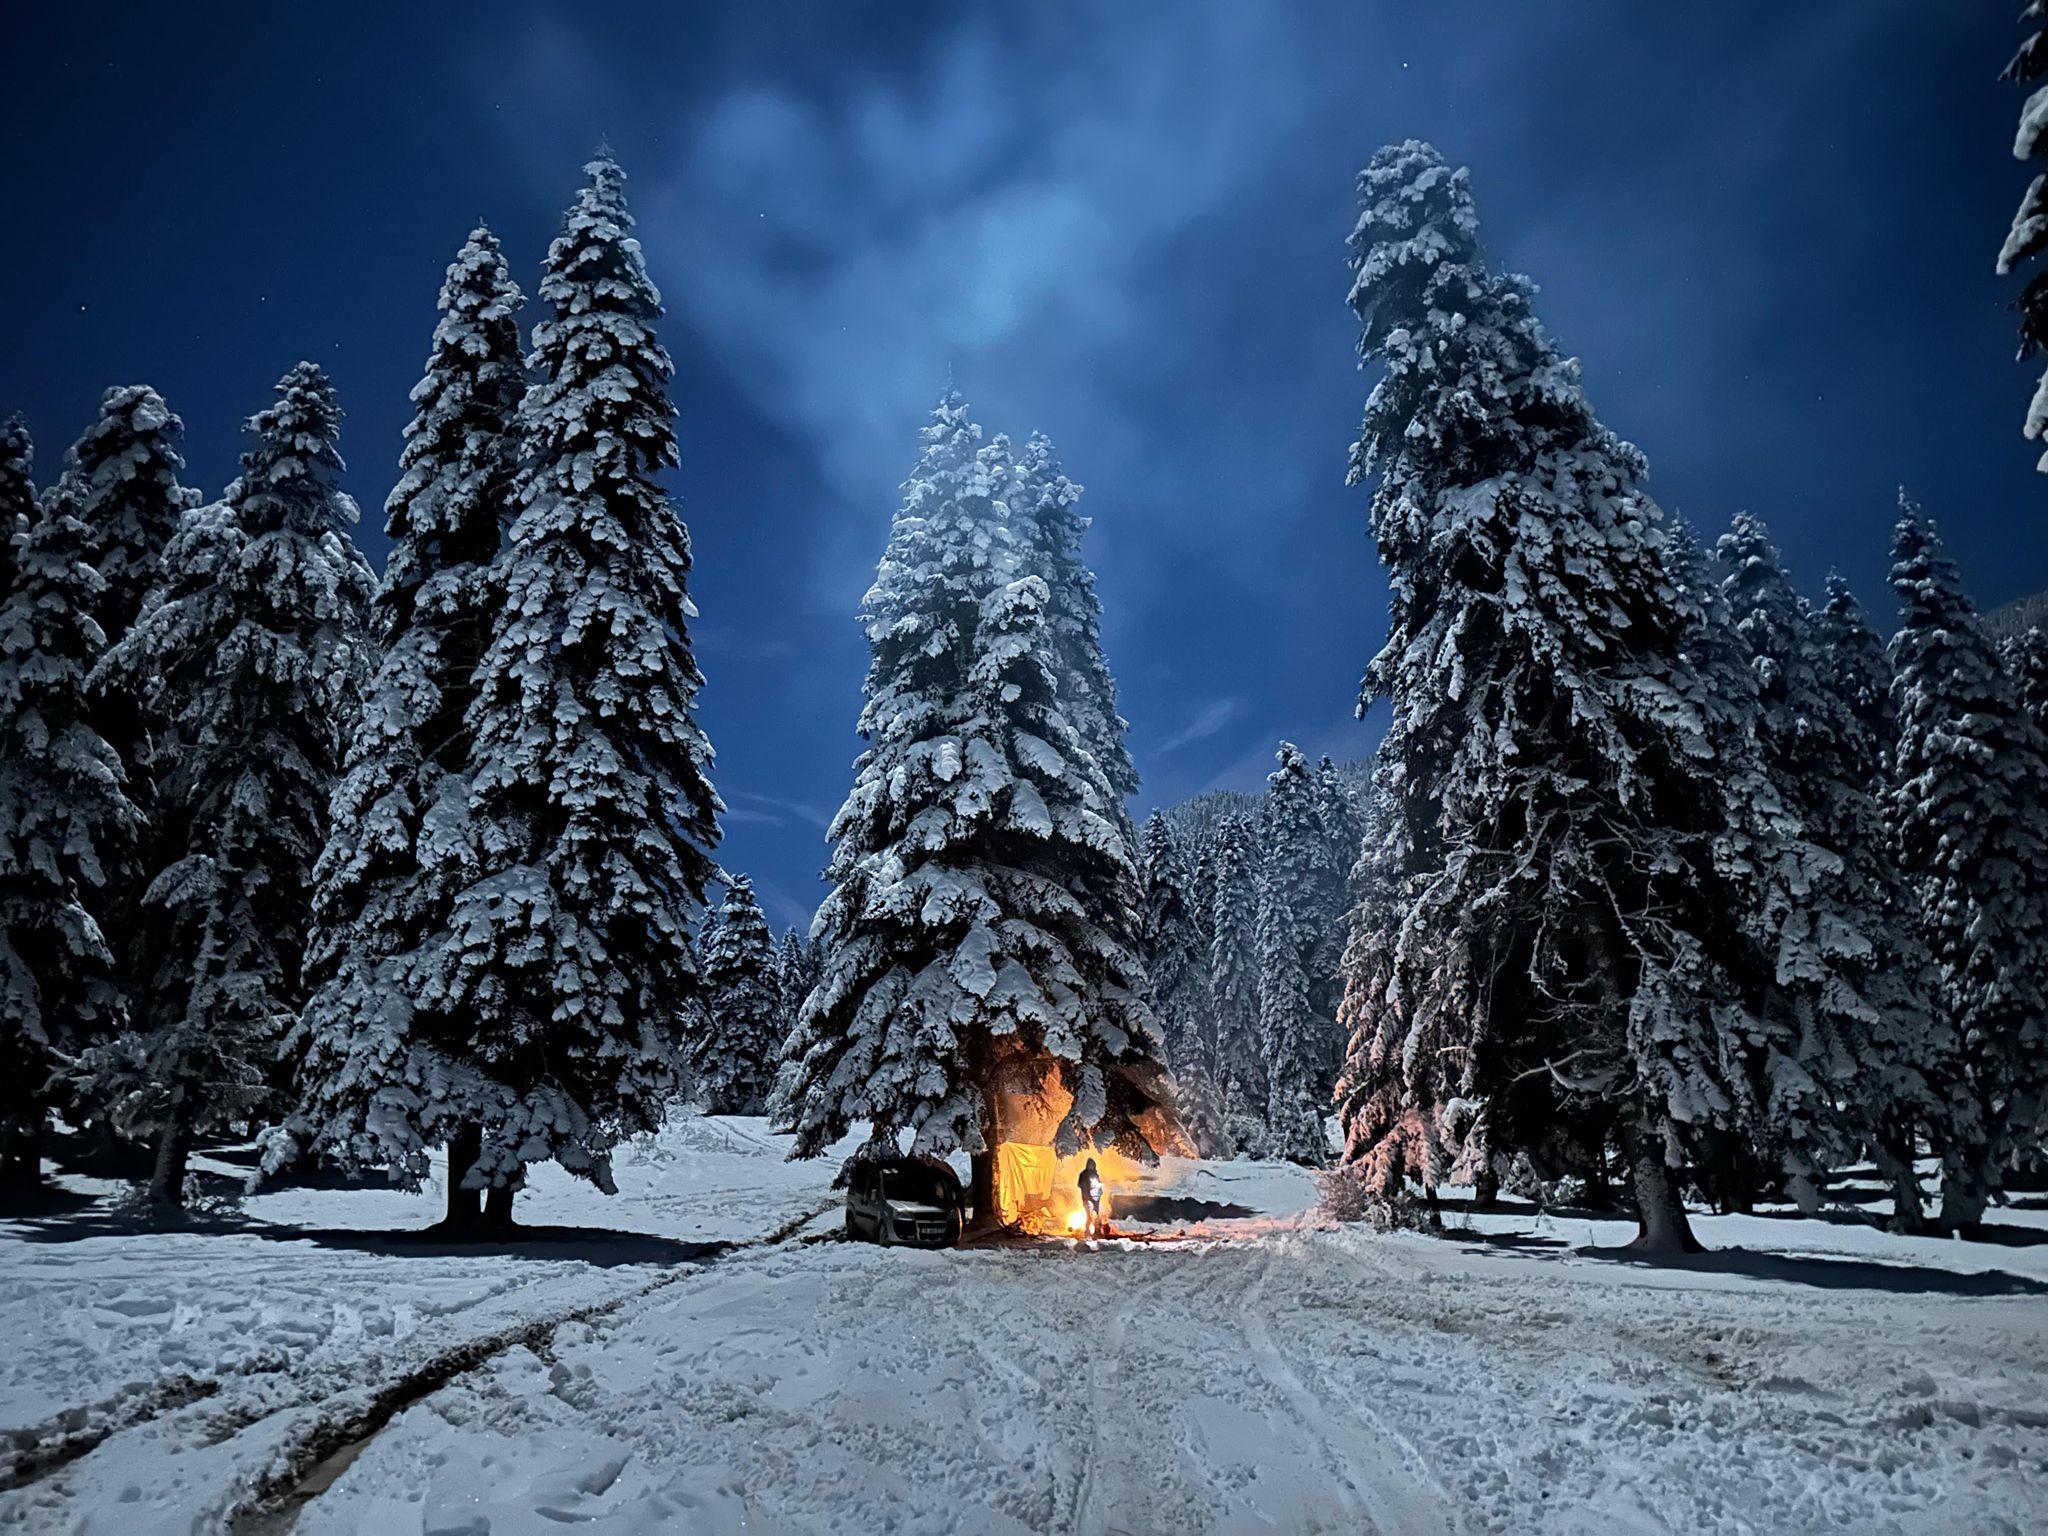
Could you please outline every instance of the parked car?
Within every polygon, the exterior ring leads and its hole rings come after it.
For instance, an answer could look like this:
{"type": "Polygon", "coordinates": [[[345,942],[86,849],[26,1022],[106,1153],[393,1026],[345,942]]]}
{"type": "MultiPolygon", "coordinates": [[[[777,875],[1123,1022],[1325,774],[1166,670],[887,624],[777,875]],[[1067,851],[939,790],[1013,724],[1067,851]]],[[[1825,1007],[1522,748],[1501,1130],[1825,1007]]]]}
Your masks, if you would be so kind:
{"type": "Polygon", "coordinates": [[[959,1178],[945,1165],[907,1158],[862,1162],[853,1168],[847,1187],[844,1227],[849,1238],[865,1238],[884,1245],[898,1244],[927,1247],[957,1245],[964,1225],[965,1201],[959,1178]]]}

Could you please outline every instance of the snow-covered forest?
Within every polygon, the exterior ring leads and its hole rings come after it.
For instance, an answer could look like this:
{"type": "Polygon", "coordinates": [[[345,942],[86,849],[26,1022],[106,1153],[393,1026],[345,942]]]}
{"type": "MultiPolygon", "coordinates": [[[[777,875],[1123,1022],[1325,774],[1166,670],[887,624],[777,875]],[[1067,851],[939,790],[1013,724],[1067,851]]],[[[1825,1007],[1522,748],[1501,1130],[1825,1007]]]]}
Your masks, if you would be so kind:
{"type": "MultiPolygon", "coordinates": [[[[720,766],[702,704],[719,679],[697,607],[669,320],[615,154],[597,151],[545,251],[513,251],[482,223],[454,243],[388,498],[382,571],[359,548],[339,389],[318,362],[296,363],[247,417],[239,476],[213,492],[188,483],[183,421],[155,387],[115,384],[71,447],[39,456],[19,417],[0,429],[0,1307],[24,1345],[0,1379],[0,1528],[88,1531],[965,1530],[2028,1530],[2048,1520],[2048,1198],[2048,610],[2039,598],[1983,612],[1942,537],[1942,485],[1907,486],[1889,507],[1888,591],[1789,564],[1762,516],[1679,514],[1649,492],[1651,454],[1604,423],[1537,294],[1485,238],[1487,175],[1411,138],[1378,148],[1357,175],[1341,299],[1365,380],[1348,481],[1392,596],[1355,702],[1373,748],[1347,762],[1277,739],[1263,790],[1153,798],[1122,710],[1082,486],[1035,423],[985,421],[951,378],[898,446],[906,478],[856,614],[868,664],[815,917],[779,930],[751,873],[721,860],[726,801],[752,787],[720,766]],[[855,1200],[909,1168],[960,1225],[940,1252],[860,1243],[855,1200]]],[[[2036,178],[1996,259],[2004,275],[2048,252],[2048,202],[2036,178]]],[[[2048,156],[2047,85],[2027,100],[2015,155],[2048,156]]],[[[2019,297],[2023,357],[2048,342],[2041,273],[2019,297]]],[[[2048,81],[2048,43],[2032,32],[2008,78],[2048,81]]],[[[2048,378],[2022,426],[2048,433],[2048,378]]]]}

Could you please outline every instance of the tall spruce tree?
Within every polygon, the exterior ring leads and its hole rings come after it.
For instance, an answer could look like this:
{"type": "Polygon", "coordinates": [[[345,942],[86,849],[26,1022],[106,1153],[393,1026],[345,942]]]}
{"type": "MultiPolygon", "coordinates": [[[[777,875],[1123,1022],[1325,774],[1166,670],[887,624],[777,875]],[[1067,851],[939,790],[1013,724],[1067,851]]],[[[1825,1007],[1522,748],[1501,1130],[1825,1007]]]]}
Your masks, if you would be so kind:
{"type": "Polygon", "coordinates": [[[2048,1123],[2048,800],[2048,743],[2026,709],[1934,528],[1911,503],[1903,503],[1895,536],[1892,585],[1901,609],[1901,627],[1892,642],[1893,702],[1898,724],[1888,808],[1898,860],[1917,900],[1924,935],[1938,967],[1938,1002],[1956,1036],[1959,1059],[1950,1123],[1944,1129],[1941,1223],[1952,1228],[1976,1223],[2012,1168],[2038,1158],[2048,1123]]]}
{"type": "Polygon", "coordinates": [[[195,1134],[248,1121],[269,1106],[282,1042],[303,1001],[300,970],[309,919],[312,869],[325,835],[328,803],[371,654],[364,632],[375,579],[349,536],[357,508],[338,485],[344,468],[335,447],[342,414],[327,376],[315,365],[301,362],[279,381],[276,403],[251,418],[242,474],[219,503],[187,515],[165,551],[163,573],[131,631],[101,662],[94,685],[132,690],[156,735],[165,740],[153,803],[160,863],[147,890],[130,1034],[87,1055],[85,1066],[123,1129],[154,1132],[159,1150],[149,1195],[162,1208],[180,1207],[187,1160],[195,1134]]]}
{"type": "MultiPolygon", "coordinates": [[[[181,485],[183,424],[153,388],[133,384],[105,391],[96,419],[67,454],[66,467],[53,493],[66,499],[85,528],[86,559],[104,582],[93,612],[109,647],[118,644],[132,627],[161,571],[164,552],[185,514],[200,502],[199,492],[181,485]]],[[[119,756],[126,774],[128,796],[151,823],[155,764],[141,701],[131,688],[110,685],[95,690],[91,712],[94,727],[119,756]]],[[[104,913],[109,934],[133,935],[141,932],[140,905],[150,872],[159,865],[151,828],[123,848],[108,876],[104,913]]]]}
{"type": "Polygon", "coordinates": [[[16,568],[0,610],[0,1085],[0,1182],[15,1192],[40,1183],[39,1145],[51,1100],[51,1080],[60,1059],[122,1024],[126,1003],[102,919],[109,872],[137,832],[140,816],[127,795],[120,757],[92,726],[86,679],[104,654],[104,634],[96,617],[106,586],[89,561],[89,532],[74,496],[55,492],[35,520],[13,540],[16,568]]]}
{"type": "Polygon", "coordinates": [[[1920,1217],[1912,1163],[1916,1128],[1939,1122],[1943,1106],[1927,1076],[1951,1051],[1932,1008],[1929,958],[1910,920],[1871,778],[1872,742],[1857,712],[1859,696],[1873,681],[1859,675],[1839,686],[1825,641],[1843,644],[1842,665],[1853,673],[1867,672],[1870,657],[1857,645],[1852,597],[1826,629],[1793,588],[1762,521],[1745,512],[1719,542],[1724,595],[1748,652],[1758,695],[1758,734],[1768,769],[1811,843],[1833,855],[1829,875],[1786,904],[1773,1003],[1787,1037],[1786,1068],[1767,1083],[1766,1132],[1784,1143],[1763,1150],[1810,1180],[1865,1150],[1874,1155],[1893,1181],[1897,1220],[1910,1225],[1920,1217]]]}
{"type": "Polygon", "coordinates": [[[1260,953],[1258,927],[1263,869],[1258,836],[1249,818],[1231,814],[1218,827],[1212,859],[1213,880],[1209,926],[1211,941],[1211,983],[1216,1011],[1217,1067],[1225,1120],[1236,1151],[1265,1155],[1268,1096],[1266,1057],[1260,1026],[1260,953]]]}
{"type": "Polygon", "coordinates": [[[0,422],[0,604],[6,603],[12,591],[17,569],[17,540],[26,533],[37,511],[37,495],[33,480],[33,442],[24,420],[16,414],[0,422]]]}
{"type": "MultiPolygon", "coordinates": [[[[2032,29],[1999,78],[2030,88],[2013,145],[2013,157],[2024,162],[2048,157],[2048,84],[2039,84],[2048,73],[2048,33],[2040,25],[2048,19],[2048,0],[2028,0],[2021,12],[2022,24],[2032,29]]],[[[2036,264],[2035,260],[2048,246],[2048,173],[2037,174],[2023,196],[1997,259],[1996,270],[2001,277],[2036,264]]],[[[2048,271],[2036,269],[2027,281],[2015,305],[2018,312],[2018,359],[2025,361],[2048,346],[2048,271]]],[[[2048,432],[2048,372],[2043,373],[2028,409],[2023,430],[2027,439],[2040,442],[2048,432]]],[[[2037,467],[2048,472],[2048,441],[2037,467]]]]}
{"type": "Polygon", "coordinates": [[[1150,1155],[1135,1122],[1161,1092],[1159,1031],[1146,1005],[1138,944],[1139,877],[1119,824],[1117,795],[1078,726],[1062,711],[1048,623],[1052,598],[1004,497],[1014,478],[1002,440],[985,446],[960,397],[949,391],[935,410],[861,618],[872,648],[853,789],[833,824],[832,892],[819,913],[823,972],[790,1039],[785,1112],[797,1134],[792,1156],[814,1156],[864,1121],[870,1133],[857,1157],[893,1155],[905,1134],[916,1156],[970,1152],[978,1217],[992,1214],[997,1094],[1037,1088],[1052,1075],[1073,1097],[1055,1140],[1067,1152],[1092,1143],[1150,1155]]]}
{"type": "Polygon", "coordinates": [[[792,927],[784,933],[776,950],[776,972],[783,1033],[778,1041],[785,1039],[817,977],[816,953],[802,932],[792,927]]]}
{"type": "Polygon", "coordinates": [[[1382,149],[1362,174],[1352,261],[1363,358],[1381,369],[1351,461],[1354,481],[1379,471],[1371,522],[1393,586],[1389,640],[1368,669],[1361,703],[1391,702],[1378,779],[1396,812],[1399,886],[1414,893],[1387,977],[1353,973],[1350,1018],[1369,1041],[1387,1015],[1409,1038],[1378,1055],[1403,1063],[1402,1111],[1432,1117],[1451,1101],[1479,1100],[1493,1147],[1512,1151],[1578,1109],[1615,1116],[1628,1142],[1644,1248],[1692,1244],[1672,1172],[1710,1134],[1743,1135],[1757,1064],[1742,1059],[1767,967],[1757,929],[1809,867],[1749,738],[1745,700],[1719,697],[1730,644],[1671,522],[1641,488],[1644,460],[1594,418],[1576,376],[1531,313],[1532,286],[1483,263],[1467,177],[1420,141],[1382,149]]]}
{"type": "Polygon", "coordinates": [[[1133,859],[1139,856],[1125,806],[1140,782],[1126,743],[1127,723],[1118,712],[1116,687],[1105,660],[1101,640],[1102,613],[1094,576],[1082,553],[1082,539],[1092,520],[1077,511],[1082,489],[1063,473],[1048,437],[1034,431],[1012,467],[1013,485],[1004,493],[1012,511],[1024,515],[1019,527],[1033,568],[1048,584],[1047,628],[1053,642],[1057,680],[1062,707],[1116,795],[1120,824],[1133,840],[1133,859]]]}
{"type": "Polygon", "coordinates": [[[1257,916],[1260,1032],[1267,1063],[1268,1095],[1267,1121],[1274,1155],[1318,1165],[1328,1157],[1324,1126],[1337,1073],[1336,979],[1341,942],[1347,860],[1324,815],[1328,807],[1319,778],[1297,746],[1283,741],[1277,754],[1280,767],[1270,776],[1266,816],[1266,858],[1257,916]]]}
{"type": "Polygon", "coordinates": [[[2023,704],[2038,726],[2048,732],[2048,634],[2037,626],[2008,637],[2001,645],[2002,659],[2009,673],[2018,684],[2023,704]]]}
{"type": "Polygon", "coordinates": [[[788,1021],[782,1010],[773,937],[746,876],[733,876],[727,883],[724,903],[708,918],[702,946],[707,1031],[692,1043],[693,1087],[709,1113],[752,1115],[764,1112],[788,1021]]]}
{"type": "Polygon", "coordinates": [[[689,930],[711,876],[720,804],[709,780],[713,751],[694,714],[702,681],[689,641],[690,536],[655,478],[678,460],[667,386],[674,367],[652,329],[662,312],[626,207],[623,171],[601,151],[549,254],[540,292],[554,313],[536,325],[520,422],[526,453],[513,524],[492,573],[493,623],[467,710],[470,839],[475,876],[455,897],[445,936],[412,970],[419,993],[469,1030],[466,1057],[501,1093],[478,1106],[484,1122],[470,1182],[490,1190],[486,1213],[506,1220],[526,1164],[551,1159],[611,1193],[610,1149],[626,1134],[657,1127],[678,1084],[681,1021],[702,1006],[702,986],[689,930]]]}
{"type": "Polygon", "coordinates": [[[1860,783],[1880,799],[1888,780],[1888,764],[1897,731],[1890,698],[1892,667],[1885,645],[1844,577],[1832,570],[1825,581],[1823,603],[1814,616],[1814,641],[1825,663],[1827,684],[1848,710],[1858,734],[1852,760],[1860,763],[1860,783]]]}
{"type": "MultiPolygon", "coordinates": [[[[1398,1203],[1410,1179],[1418,1180],[1432,1203],[1443,1173],[1444,1151],[1439,1121],[1456,1099],[1414,1091],[1416,1083],[1436,1084],[1421,1061],[1446,1047],[1444,1026],[1454,1021],[1446,1009],[1432,1008],[1411,1019],[1399,964],[1405,918],[1418,906],[1421,878],[1410,874],[1405,831],[1389,786],[1397,780],[1397,764],[1385,763],[1369,792],[1371,832],[1364,840],[1353,880],[1357,896],[1340,968],[1345,984],[1339,1007],[1338,1027],[1348,1043],[1334,1094],[1345,1139],[1343,1161],[1384,1209],[1398,1203]]],[[[1434,997],[1416,999],[1427,1006],[1434,997]]]]}
{"type": "Polygon", "coordinates": [[[1211,946],[1194,893],[1194,878],[1172,826],[1155,810],[1143,827],[1145,898],[1143,935],[1145,968],[1151,984],[1151,1005],[1161,1027],[1176,1092],[1176,1106],[1180,1127],[1203,1156],[1227,1155],[1229,1147],[1220,1094],[1217,1088],[1216,1007],[1210,980],[1211,946]]]}
{"type": "Polygon", "coordinates": [[[301,1019],[301,1096],[279,1153],[315,1146],[351,1165],[380,1164],[405,1187],[416,1188],[427,1173],[429,1147],[448,1145],[447,1220],[458,1226],[478,1216],[478,1190],[471,1178],[484,1120],[509,1094],[478,1062],[466,1017],[450,1012],[433,987],[432,951],[443,945],[454,895],[476,872],[467,830],[469,730],[466,717],[496,607],[488,576],[510,516],[519,457],[518,412],[525,385],[517,318],[521,298],[490,230],[478,227],[447,268],[432,345],[385,517],[391,551],[373,615],[382,651],[333,801],[331,827],[318,867],[307,966],[309,1000],[301,1019]]]}
{"type": "Polygon", "coordinates": [[[154,389],[143,384],[109,388],[103,395],[96,420],[70,450],[57,491],[71,499],[86,530],[88,560],[105,584],[93,614],[110,644],[118,643],[134,622],[158,576],[164,551],[185,512],[198,503],[198,493],[181,485],[183,424],[154,389]]]}

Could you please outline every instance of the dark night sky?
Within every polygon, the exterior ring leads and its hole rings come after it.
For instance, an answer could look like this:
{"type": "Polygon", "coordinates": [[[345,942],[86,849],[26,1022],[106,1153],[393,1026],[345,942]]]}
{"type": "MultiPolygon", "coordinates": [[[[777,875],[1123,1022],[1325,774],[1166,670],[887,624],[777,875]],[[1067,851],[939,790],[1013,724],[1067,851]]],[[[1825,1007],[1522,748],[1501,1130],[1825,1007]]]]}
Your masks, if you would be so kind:
{"type": "Polygon", "coordinates": [[[607,136],[629,170],[645,248],[668,304],[684,465],[674,484],[695,539],[705,711],[731,812],[723,858],[758,877],[778,924],[815,903],[824,823],[846,788],[865,651],[851,617],[948,365],[989,430],[1049,432],[1080,482],[1146,805],[1261,781],[1275,738],[1358,756],[1375,732],[1349,718],[1355,679],[1383,629],[1384,585],[1343,467],[1362,401],[1342,266],[1355,170],[1384,139],[1422,135],[1471,167],[1491,252],[1543,285],[1541,309],[1609,423],[1647,449],[1658,495],[1714,533],[1740,507],[1764,514],[1809,589],[1837,564],[1880,615],[1894,488],[1907,483],[1941,519],[1979,599],[1991,605],[2048,585],[2047,489],[2017,431],[2032,379],[2011,361],[2009,298],[1991,263],[2028,173],[2007,155],[2021,94],[1993,79],[2019,37],[2006,5],[1877,0],[1670,7],[1451,3],[864,5],[111,5],[13,6],[0,135],[8,229],[0,250],[0,411],[24,410],[51,470],[109,382],[154,382],[187,420],[192,482],[215,494],[234,471],[239,424],[299,356],[331,368],[351,416],[344,445],[372,556],[443,267],[477,217],[495,226],[528,289],[588,149],[607,136]]]}

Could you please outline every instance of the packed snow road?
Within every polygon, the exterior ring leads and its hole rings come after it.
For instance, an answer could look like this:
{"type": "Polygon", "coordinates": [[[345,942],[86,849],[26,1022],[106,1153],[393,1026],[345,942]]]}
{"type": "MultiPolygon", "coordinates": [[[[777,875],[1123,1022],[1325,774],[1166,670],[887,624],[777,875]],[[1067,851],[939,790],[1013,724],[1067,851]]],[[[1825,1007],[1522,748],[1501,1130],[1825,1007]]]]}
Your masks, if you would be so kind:
{"type": "MultiPolygon", "coordinates": [[[[1627,1236],[1621,1224],[1520,1214],[1478,1216],[1465,1236],[1380,1235],[1318,1222],[1306,1177],[1288,1167],[1182,1164],[1166,1170],[1160,1188],[1218,1213],[1167,1241],[909,1252],[827,1239],[828,1215],[801,1240],[669,1265],[588,1267],[521,1261],[547,1289],[518,1308],[667,1281],[607,1313],[501,1350],[425,1393],[329,1467],[288,1527],[300,1533],[746,1532],[1729,1531],[2027,1531],[2048,1519],[2048,1255],[2035,1212],[2011,1219],[2006,1246],[1895,1239],[1859,1226],[1773,1217],[1700,1219],[1701,1236],[1723,1251],[1682,1267],[1635,1265],[1580,1252],[1627,1236]]],[[[220,1415],[248,1386],[230,1378],[215,1395],[115,1433],[74,1462],[0,1498],[0,1523],[32,1531],[210,1531],[290,1463],[290,1449],[331,1405],[279,1406],[251,1420],[220,1415]]],[[[831,1172],[782,1164],[770,1137],[747,1151],[700,1125],[622,1177],[623,1197],[555,1218],[656,1227],[681,1218],[718,1232],[802,1210],[831,1172]]],[[[110,1276],[130,1244],[125,1296],[147,1294],[151,1237],[99,1238],[96,1262],[110,1276]]],[[[303,1261],[294,1297],[353,1272],[318,1245],[266,1243],[303,1261]]],[[[331,1330],[281,1377],[303,1383],[347,1353],[331,1330]]],[[[438,1260],[393,1265],[387,1308],[424,1284],[438,1260]]],[[[0,1290],[0,1324],[51,1317],[0,1290]]],[[[128,1324],[168,1347],[181,1327],[166,1315],[128,1324]]],[[[231,1266],[219,1277],[222,1299],[253,1306],[231,1266]]]]}
{"type": "Polygon", "coordinates": [[[911,1253],[831,1242],[722,1265],[607,1327],[556,1337],[552,1360],[514,1352],[401,1417],[300,1520],[299,1531],[556,1532],[566,1520],[606,1532],[1709,1530],[2023,1530],[2044,1514],[2043,1302],[2029,1295],[1967,1299],[1653,1271],[1410,1237],[1271,1229],[1188,1246],[911,1253]]]}

